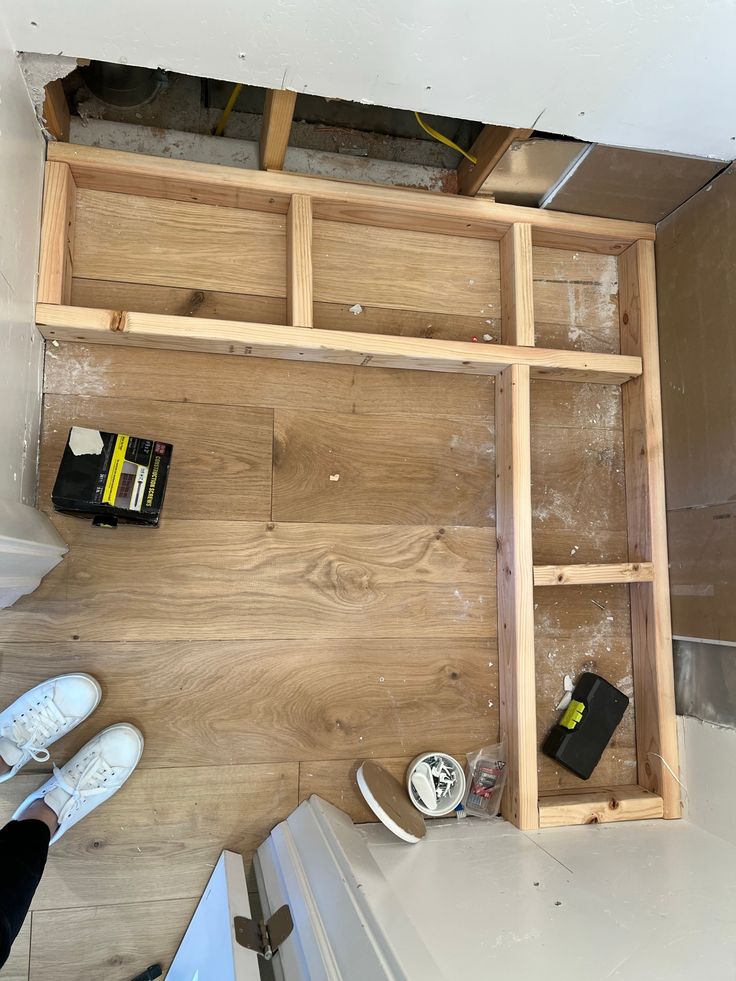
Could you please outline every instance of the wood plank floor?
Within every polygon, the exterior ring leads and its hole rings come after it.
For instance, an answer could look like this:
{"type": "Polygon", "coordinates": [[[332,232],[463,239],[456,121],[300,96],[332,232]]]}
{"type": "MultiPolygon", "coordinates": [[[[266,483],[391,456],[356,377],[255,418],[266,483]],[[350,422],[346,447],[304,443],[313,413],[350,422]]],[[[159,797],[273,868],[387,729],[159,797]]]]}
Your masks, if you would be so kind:
{"type": "Polygon", "coordinates": [[[32,913],[29,912],[14,943],[8,960],[0,972],[3,981],[25,981],[29,978],[32,913]]]}
{"type": "MultiPolygon", "coordinates": [[[[496,634],[493,380],[489,378],[239,359],[218,356],[66,344],[47,348],[39,505],[50,512],[50,492],[69,425],[79,424],[171,440],[175,448],[162,527],[101,530],[71,516],[51,515],[72,551],[39,590],[0,615],[0,701],[4,703],[53,673],[86,669],[101,681],[105,698],[94,716],[54,749],[63,761],[104,725],[127,718],[142,728],[147,745],[140,767],[124,790],[56,845],[7,977],[35,981],[126,981],[155,960],[168,963],[222,847],[250,856],[271,829],[310,793],[319,793],[360,821],[371,818],[355,787],[355,766],[366,757],[380,760],[400,778],[412,756],[434,745],[460,756],[498,737],[498,679],[496,634]]],[[[619,560],[625,545],[620,391],[604,387],[535,381],[532,400],[535,555],[538,562],[619,560]]],[[[537,592],[538,725],[540,740],[555,717],[564,675],[590,665],[626,688],[631,663],[627,587],[580,587],[537,592]]],[[[602,784],[635,781],[632,711],[600,765],[602,784]]],[[[35,764],[0,789],[0,820],[37,784],[45,767],[35,764]]],[[[539,303],[558,304],[555,278],[572,275],[543,254],[539,303]]],[[[579,274],[595,292],[607,287],[605,262],[585,259],[579,274]]],[[[320,268],[325,297],[337,312],[341,285],[330,270],[328,247],[320,268]]],[[[576,779],[539,760],[542,788],[576,786],[576,779]]],[[[496,273],[478,271],[485,302],[494,302],[496,273]]],[[[551,308],[549,335],[562,337],[571,327],[551,308]]],[[[110,276],[88,252],[90,275],[110,276]]],[[[428,298],[432,279],[415,279],[428,298]]]]}
{"type": "Polygon", "coordinates": [[[175,900],[61,910],[42,910],[33,913],[35,934],[31,945],[32,969],[31,977],[63,980],[75,978],[102,981],[111,978],[130,979],[153,963],[168,964],[176,951],[183,927],[191,917],[195,902],[180,899],[175,900]],[[73,937],[84,937],[84,943],[76,945],[72,969],[69,974],[60,975],[60,964],[68,963],[62,956],[73,937]]]}

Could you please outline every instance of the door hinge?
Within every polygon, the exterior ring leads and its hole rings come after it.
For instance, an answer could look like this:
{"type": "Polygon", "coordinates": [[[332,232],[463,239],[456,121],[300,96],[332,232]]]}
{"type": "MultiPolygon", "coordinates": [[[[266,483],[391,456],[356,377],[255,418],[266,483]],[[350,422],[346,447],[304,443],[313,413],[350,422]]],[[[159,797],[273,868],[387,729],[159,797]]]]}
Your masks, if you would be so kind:
{"type": "Polygon", "coordinates": [[[254,920],[246,917],[236,916],[234,920],[235,937],[239,945],[247,949],[254,951],[265,959],[270,960],[283,942],[293,932],[293,922],[288,904],[284,905],[273,914],[267,922],[254,920]]]}

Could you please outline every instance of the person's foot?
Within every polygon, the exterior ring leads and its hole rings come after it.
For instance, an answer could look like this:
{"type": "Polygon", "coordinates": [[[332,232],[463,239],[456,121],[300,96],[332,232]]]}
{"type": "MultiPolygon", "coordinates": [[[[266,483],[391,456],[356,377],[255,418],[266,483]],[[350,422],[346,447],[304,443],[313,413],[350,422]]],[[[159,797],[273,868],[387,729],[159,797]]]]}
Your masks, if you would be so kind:
{"type": "Polygon", "coordinates": [[[38,762],[48,762],[50,755],[47,748],[86,719],[99,704],[102,693],[99,683],[90,675],[77,673],[51,678],[25,693],[0,714],[0,783],[10,779],[32,758],[38,762]]]}
{"type": "Polygon", "coordinates": [[[36,801],[41,801],[57,815],[58,827],[51,837],[51,844],[58,840],[64,833],[115,793],[131,775],[142,755],[144,744],[143,736],[136,727],[128,723],[119,723],[105,729],[84,746],[67,764],[60,768],[54,767],[52,776],[20,805],[11,820],[26,819],[28,810],[36,801]]]}
{"type": "Polygon", "coordinates": [[[51,837],[55,834],[58,828],[58,819],[56,813],[41,800],[35,800],[18,815],[16,821],[23,821],[34,820],[39,821],[47,825],[51,837]]]}

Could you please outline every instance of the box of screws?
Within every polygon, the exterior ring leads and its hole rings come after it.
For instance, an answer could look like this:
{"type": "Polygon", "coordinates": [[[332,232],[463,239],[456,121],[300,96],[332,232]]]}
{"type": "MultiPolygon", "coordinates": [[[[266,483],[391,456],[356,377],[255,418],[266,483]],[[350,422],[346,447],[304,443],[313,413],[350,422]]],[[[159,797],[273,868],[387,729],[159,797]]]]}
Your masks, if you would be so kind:
{"type": "Polygon", "coordinates": [[[410,799],[416,808],[426,816],[442,817],[452,813],[463,800],[466,788],[465,775],[461,764],[453,757],[440,752],[422,754],[414,759],[407,770],[407,787],[410,799]]]}

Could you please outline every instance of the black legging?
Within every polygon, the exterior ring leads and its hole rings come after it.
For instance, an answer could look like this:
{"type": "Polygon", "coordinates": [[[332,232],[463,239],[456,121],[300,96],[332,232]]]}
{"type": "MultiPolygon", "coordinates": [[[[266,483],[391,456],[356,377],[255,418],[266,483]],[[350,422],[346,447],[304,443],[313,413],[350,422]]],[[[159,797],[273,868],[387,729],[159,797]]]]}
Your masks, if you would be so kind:
{"type": "Polygon", "coordinates": [[[0,832],[0,968],[6,963],[13,943],[23,923],[43,873],[47,858],[51,831],[44,822],[36,820],[10,821],[0,832]]]}

